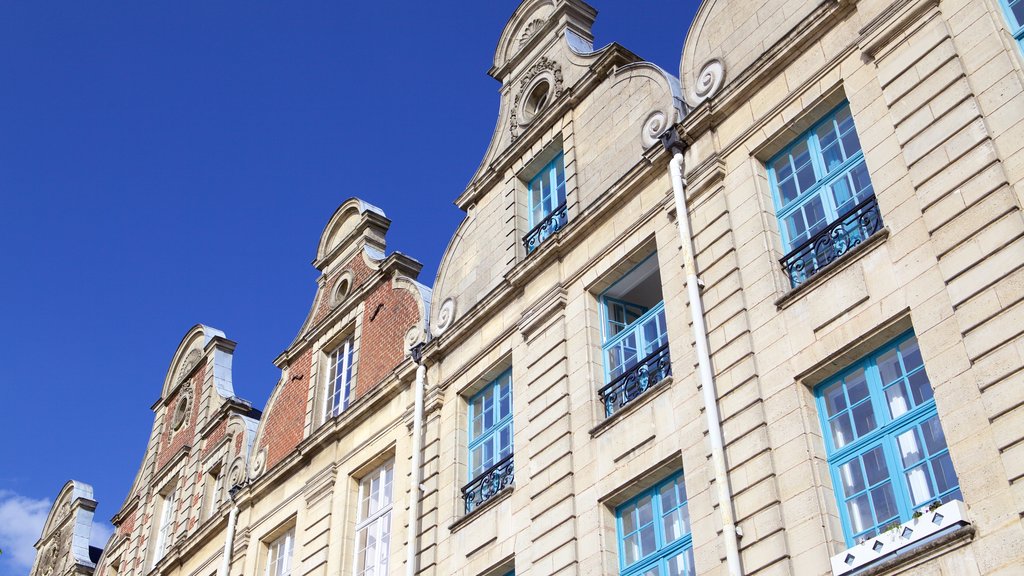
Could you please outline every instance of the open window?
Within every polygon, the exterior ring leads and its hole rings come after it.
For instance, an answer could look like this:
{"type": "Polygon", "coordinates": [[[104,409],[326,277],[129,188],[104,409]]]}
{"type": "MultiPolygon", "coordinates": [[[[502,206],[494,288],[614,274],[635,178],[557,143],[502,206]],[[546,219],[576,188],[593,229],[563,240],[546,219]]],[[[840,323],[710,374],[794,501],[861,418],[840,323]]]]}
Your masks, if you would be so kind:
{"type": "Polygon", "coordinates": [[[645,391],[671,374],[671,367],[661,279],[657,257],[654,253],[630,270],[607,289],[601,296],[604,368],[606,384],[599,392],[607,416],[611,416],[645,391]]]}

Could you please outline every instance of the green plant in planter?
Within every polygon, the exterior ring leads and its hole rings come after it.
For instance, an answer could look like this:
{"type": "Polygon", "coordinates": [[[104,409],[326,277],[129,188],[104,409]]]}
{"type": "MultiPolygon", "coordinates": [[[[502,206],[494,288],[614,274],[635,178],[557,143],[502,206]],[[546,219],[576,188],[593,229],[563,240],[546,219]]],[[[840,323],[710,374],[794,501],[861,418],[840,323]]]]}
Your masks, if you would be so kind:
{"type": "Polygon", "coordinates": [[[894,520],[881,528],[880,533],[881,534],[896,530],[902,525],[898,520],[894,520]]]}
{"type": "Polygon", "coordinates": [[[944,504],[938,500],[936,500],[929,504],[927,508],[928,512],[933,512],[941,506],[944,504]]]}

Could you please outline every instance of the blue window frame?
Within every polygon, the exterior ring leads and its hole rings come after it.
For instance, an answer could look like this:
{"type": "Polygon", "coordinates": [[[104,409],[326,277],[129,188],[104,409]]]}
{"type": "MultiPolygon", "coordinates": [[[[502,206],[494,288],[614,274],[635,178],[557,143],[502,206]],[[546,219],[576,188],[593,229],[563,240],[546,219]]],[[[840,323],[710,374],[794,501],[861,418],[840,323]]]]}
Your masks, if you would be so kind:
{"type": "Polygon", "coordinates": [[[827,450],[833,485],[848,547],[872,538],[890,524],[909,521],[916,510],[937,500],[943,502],[962,498],[932,394],[932,388],[924,368],[916,337],[907,333],[866,357],[836,377],[816,387],[816,398],[827,450]]]}
{"type": "Polygon", "coordinates": [[[601,295],[604,368],[606,386],[599,391],[608,416],[670,374],[667,327],[656,255],[651,255],[626,274],[601,295]]]}
{"type": "Polygon", "coordinates": [[[691,530],[687,496],[682,471],[627,502],[616,509],[618,550],[620,562],[620,574],[624,576],[690,576],[694,574],[691,530]]]}
{"type": "Polygon", "coordinates": [[[877,218],[877,207],[873,204],[874,193],[849,105],[844,103],[799,137],[768,163],[769,179],[785,253],[789,255],[782,261],[795,286],[877,229],[878,223],[875,219],[866,224],[860,213],[873,208],[872,214],[877,218]],[[816,246],[815,236],[824,233],[829,240],[827,252],[816,246]],[[794,267],[786,262],[795,254],[799,254],[799,265],[794,267]],[[837,229],[825,231],[835,222],[842,223],[837,229]]]}
{"type": "Polygon", "coordinates": [[[1009,24],[1010,30],[1020,45],[1024,48],[1024,0],[1000,0],[1003,6],[1009,24]]]}
{"type": "Polygon", "coordinates": [[[528,203],[530,231],[523,240],[528,253],[532,252],[540,243],[563,227],[567,222],[568,215],[566,207],[566,186],[564,164],[564,154],[560,151],[552,160],[537,172],[528,182],[528,203]]]}
{"type": "Polygon", "coordinates": [[[468,417],[468,473],[470,484],[463,490],[468,512],[511,482],[512,468],[509,461],[513,453],[513,429],[511,368],[489,383],[469,400],[468,417]]]}

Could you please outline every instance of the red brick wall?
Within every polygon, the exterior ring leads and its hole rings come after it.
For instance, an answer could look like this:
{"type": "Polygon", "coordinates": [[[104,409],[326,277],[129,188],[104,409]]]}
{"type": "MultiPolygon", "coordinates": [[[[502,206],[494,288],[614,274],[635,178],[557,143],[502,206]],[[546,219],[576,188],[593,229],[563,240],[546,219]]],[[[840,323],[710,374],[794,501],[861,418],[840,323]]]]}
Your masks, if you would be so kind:
{"type": "MultiPolygon", "coordinates": [[[[418,296],[406,290],[394,290],[390,278],[383,278],[370,292],[365,299],[357,362],[355,399],[361,397],[381,383],[405,357],[404,337],[409,328],[419,322],[418,296]]],[[[271,469],[290,453],[303,438],[313,350],[307,350],[300,358],[291,364],[288,379],[279,391],[274,403],[263,416],[261,437],[256,450],[267,449],[266,470],[271,469]]],[[[344,267],[326,281],[313,323],[318,323],[331,312],[330,296],[337,278],[346,269],[354,275],[353,290],[372,276],[373,271],[366,265],[360,252],[344,267]]]]}
{"type": "Polygon", "coordinates": [[[322,320],[331,310],[331,296],[338,278],[346,271],[352,272],[353,278],[352,286],[349,293],[354,292],[356,288],[362,285],[373,272],[366,264],[362,256],[362,252],[358,252],[352,259],[343,266],[341,270],[331,274],[326,280],[316,313],[313,320],[314,324],[322,320]]]}
{"type": "Polygon", "coordinates": [[[227,426],[227,419],[223,418],[209,434],[204,443],[204,447],[202,457],[204,459],[209,456],[226,434],[227,426]]]}
{"type": "Polygon", "coordinates": [[[310,380],[312,350],[307,350],[300,358],[291,364],[288,378],[283,384],[269,410],[262,417],[262,436],[257,451],[267,447],[266,469],[269,470],[294,449],[302,439],[305,424],[306,404],[310,380]],[[295,378],[302,375],[301,379],[295,378]]]}
{"type": "Polygon", "coordinates": [[[118,532],[123,535],[130,535],[133,530],[134,530],[137,511],[136,511],[131,514],[127,516],[123,519],[121,523],[118,527],[118,532]]]}
{"type": "Polygon", "coordinates": [[[376,387],[403,359],[405,355],[404,337],[409,328],[419,320],[419,308],[414,295],[407,290],[393,288],[390,280],[384,280],[366,297],[360,338],[356,382],[354,398],[357,399],[376,387]]]}

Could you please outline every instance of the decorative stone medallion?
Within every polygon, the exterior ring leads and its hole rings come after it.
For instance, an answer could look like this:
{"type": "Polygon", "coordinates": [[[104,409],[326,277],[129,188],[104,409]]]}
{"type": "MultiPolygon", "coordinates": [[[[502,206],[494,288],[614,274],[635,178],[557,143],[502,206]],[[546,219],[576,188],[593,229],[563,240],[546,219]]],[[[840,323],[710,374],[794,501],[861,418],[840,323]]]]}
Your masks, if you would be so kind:
{"type": "Polygon", "coordinates": [[[529,96],[540,82],[535,80],[541,77],[550,82],[550,87],[547,92],[546,100],[549,104],[559,98],[563,91],[563,79],[561,66],[556,62],[546,57],[541,57],[538,62],[531,66],[521,79],[518,93],[515,97],[511,110],[510,123],[511,141],[515,142],[521,134],[521,130],[534,118],[524,116],[525,99],[529,96]]]}

